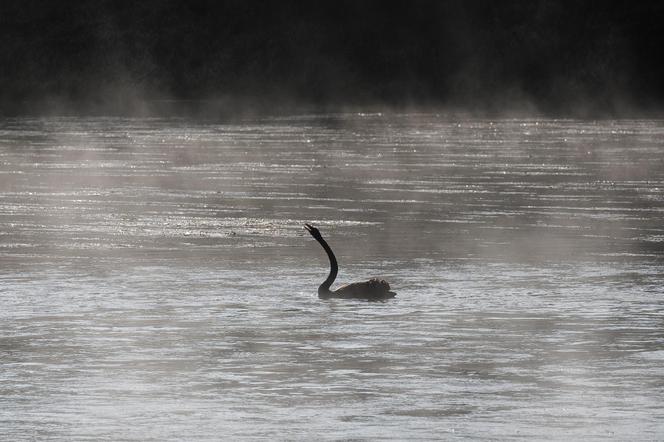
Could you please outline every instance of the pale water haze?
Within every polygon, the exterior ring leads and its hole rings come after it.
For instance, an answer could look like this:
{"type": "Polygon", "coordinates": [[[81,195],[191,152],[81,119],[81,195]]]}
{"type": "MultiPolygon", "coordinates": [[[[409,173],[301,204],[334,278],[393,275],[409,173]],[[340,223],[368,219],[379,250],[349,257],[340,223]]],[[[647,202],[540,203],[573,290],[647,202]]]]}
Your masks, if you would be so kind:
{"type": "Polygon", "coordinates": [[[311,440],[451,440],[462,439],[527,440],[656,440],[664,437],[664,122],[660,120],[463,119],[434,114],[330,114],[251,119],[230,123],[169,119],[86,118],[5,118],[0,121],[0,433],[5,440],[311,440]],[[317,299],[317,287],[329,272],[326,254],[301,226],[307,221],[318,227],[336,253],[341,267],[337,284],[378,276],[387,279],[398,296],[386,302],[317,299]]]}

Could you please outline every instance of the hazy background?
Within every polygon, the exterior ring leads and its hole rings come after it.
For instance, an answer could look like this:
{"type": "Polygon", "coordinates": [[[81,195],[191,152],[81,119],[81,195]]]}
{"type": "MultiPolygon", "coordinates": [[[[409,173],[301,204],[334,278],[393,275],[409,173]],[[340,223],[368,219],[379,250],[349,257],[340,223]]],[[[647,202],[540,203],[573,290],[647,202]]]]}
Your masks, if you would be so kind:
{"type": "Polygon", "coordinates": [[[492,113],[503,112],[578,116],[625,116],[661,114],[664,95],[664,32],[664,3],[655,1],[625,1],[611,2],[526,0],[506,1],[429,1],[387,2],[374,0],[352,1],[216,1],[146,0],[138,2],[95,0],[67,3],[39,0],[4,0],[0,5],[0,113],[120,113],[124,114],[203,113],[212,115],[309,107],[332,109],[351,106],[443,107],[472,112],[492,113]]]}
{"type": "Polygon", "coordinates": [[[664,440],[664,173],[663,2],[435,1],[81,1],[75,2],[1,0],[0,5],[0,439],[13,441],[166,440],[329,440],[664,440]],[[330,269],[326,254],[301,226],[307,221],[319,226],[339,257],[340,273],[335,285],[376,276],[387,279],[399,296],[385,303],[318,299],[315,291],[330,269]]]}

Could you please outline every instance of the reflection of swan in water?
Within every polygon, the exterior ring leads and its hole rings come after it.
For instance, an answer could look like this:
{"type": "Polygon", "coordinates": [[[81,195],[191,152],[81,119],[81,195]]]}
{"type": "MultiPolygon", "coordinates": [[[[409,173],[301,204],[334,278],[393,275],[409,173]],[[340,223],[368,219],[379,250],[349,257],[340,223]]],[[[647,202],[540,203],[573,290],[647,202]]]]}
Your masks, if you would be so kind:
{"type": "Polygon", "coordinates": [[[330,261],[331,270],[326,280],[320,286],[318,290],[319,298],[325,299],[332,298],[349,298],[373,300],[380,300],[392,298],[396,296],[395,292],[390,291],[390,286],[386,281],[373,278],[367,281],[347,284],[333,291],[329,289],[336,278],[338,271],[338,267],[335,255],[325,240],[318,229],[309,224],[305,224],[305,228],[320,244],[326,252],[330,261]]]}

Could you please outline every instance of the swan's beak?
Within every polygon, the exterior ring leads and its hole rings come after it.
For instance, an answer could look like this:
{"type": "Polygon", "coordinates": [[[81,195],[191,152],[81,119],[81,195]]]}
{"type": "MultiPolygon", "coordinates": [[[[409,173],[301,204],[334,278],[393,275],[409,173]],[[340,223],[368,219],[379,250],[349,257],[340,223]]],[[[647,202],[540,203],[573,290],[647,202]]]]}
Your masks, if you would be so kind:
{"type": "Polygon", "coordinates": [[[320,233],[317,228],[314,227],[310,224],[306,223],[304,226],[305,229],[315,238],[319,237],[320,235],[320,233]]]}

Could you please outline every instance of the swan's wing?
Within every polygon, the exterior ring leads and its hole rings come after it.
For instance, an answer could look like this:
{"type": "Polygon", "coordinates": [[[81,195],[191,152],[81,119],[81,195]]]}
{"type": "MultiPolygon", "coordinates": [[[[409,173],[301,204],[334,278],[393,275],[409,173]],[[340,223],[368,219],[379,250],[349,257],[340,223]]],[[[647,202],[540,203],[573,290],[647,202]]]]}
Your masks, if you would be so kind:
{"type": "Polygon", "coordinates": [[[366,283],[361,282],[351,283],[343,285],[333,291],[337,295],[344,295],[351,296],[362,292],[363,286],[366,283]]]}

